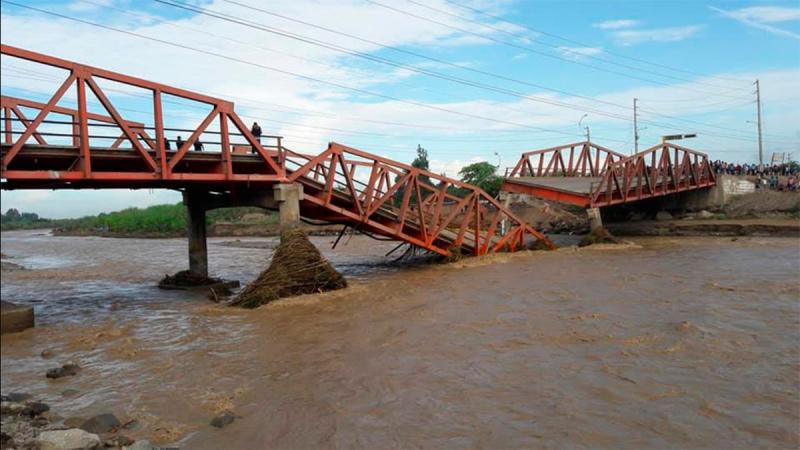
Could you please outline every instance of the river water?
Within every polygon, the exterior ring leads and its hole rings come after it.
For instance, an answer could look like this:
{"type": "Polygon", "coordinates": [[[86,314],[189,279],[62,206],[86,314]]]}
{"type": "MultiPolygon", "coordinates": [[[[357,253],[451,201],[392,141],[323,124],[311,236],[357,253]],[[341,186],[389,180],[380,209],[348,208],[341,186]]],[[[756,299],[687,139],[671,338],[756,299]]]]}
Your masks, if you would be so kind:
{"type": "MultiPolygon", "coordinates": [[[[285,300],[250,312],[209,303],[204,293],[158,290],[152,286],[163,275],[186,267],[185,240],[161,240],[53,237],[39,231],[2,233],[2,252],[32,270],[2,273],[2,299],[36,306],[37,328],[2,337],[2,391],[31,392],[63,417],[86,417],[107,411],[139,423],[130,436],[188,448],[315,448],[320,447],[425,448],[797,448],[800,444],[800,241],[790,238],[640,238],[629,246],[503,255],[445,265],[391,265],[382,255],[394,245],[356,236],[331,252],[329,237],[312,240],[352,282],[346,290],[285,300]],[[85,367],[78,376],[47,380],[44,371],[70,361],[85,367]],[[240,417],[221,430],[207,425],[215,413],[230,409],[240,417]]],[[[266,266],[271,250],[228,245],[231,238],[210,239],[210,266],[214,275],[249,282],[266,266]]],[[[245,238],[243,245],[272,246],[274,239],[245,238]]]]}

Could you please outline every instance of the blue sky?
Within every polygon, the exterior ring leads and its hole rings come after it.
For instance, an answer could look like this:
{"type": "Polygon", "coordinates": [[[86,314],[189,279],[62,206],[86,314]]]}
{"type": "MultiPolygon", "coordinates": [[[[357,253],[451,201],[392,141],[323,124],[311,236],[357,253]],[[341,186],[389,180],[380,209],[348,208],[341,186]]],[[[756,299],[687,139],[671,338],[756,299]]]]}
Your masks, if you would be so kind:
{"type": "MultiPolygon", "coordinates": [[[[411,161],[418,143],[429,149],[433,170],[453,177],[464,164],[484,160],[511,166],[522,151],[583,140],[579,120],[590,127],[593,141],[629,154],[633,149],[631,99],[640,98],[640,149],[654,145],[664,133],[697,132],[698,138],[685,144],[721,159],[753,163],[757,157],[753,80],[761,79],[764,116],[765,155],[785,151],[800,159],[800,2],[794,1],[475,1],[455,3],[444,0],[262,1],[191,1],[206,10],[313,39],[363,55],[359,57],[152,1],[98,0],[19,2],[36,8],[246,60],[322,80],[315,82],[170,46],[3,3],[0,37],[8,44],[233,100],[244,119],[260,121],[266,133],[283,135],[291,149],[312,153],[323,150],[327,141],[336,141],[403,161],[411,161]],[[317,28],[326,27],[354,36],[347,37],[317,28]],[[334,88],[327,81],[363,91],[334,88]],[[368,57],[384,58],[392,64],[373,62],[368,57]],[[441,110],[468,112],[468,118],[441,110]]],[[[107,191],[2,191],[2,209],[13,207],[51,217],[65,217],[180,200],[175,191],[107,191]]],[[[63,75],[3,57],[2,94],[46,100],[63,75]]],[[[148,122],[146,100],[122,93],[113,101],[127,110],[126,119],[148,122]]],[[[171,104],[172,125],[191,127],[204,113],[197,105],[171,104]]]]}

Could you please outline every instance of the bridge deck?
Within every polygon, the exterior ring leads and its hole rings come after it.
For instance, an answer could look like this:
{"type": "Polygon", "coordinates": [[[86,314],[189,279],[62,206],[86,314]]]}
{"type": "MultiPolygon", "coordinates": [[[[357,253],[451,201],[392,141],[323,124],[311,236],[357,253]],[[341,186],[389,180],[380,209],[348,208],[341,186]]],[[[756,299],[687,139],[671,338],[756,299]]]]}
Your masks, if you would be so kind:
{"type": "MultiPolygon", "coordinates": [[[[73,146],[53,145],[25,145],[17,156],[16,163],[38,177],[27,176],[23,179],[11,178],[3,180],[2,189],[50,189],[64,187],[65,181],[72,189],[89,188],[172,188],[201,187],[214,191],[224,191],[230,189],[231,181],[223,179],[192,179],[192,169],[203,171],[207,163],[218,163],[221,153],[210,151],[189,151],[183,159],[187,172],[181,173],[185,178],[167,180],[154,176],[132,179],[128,177],[123,179],[109,178],[114,172],[95,171],[92,178],[64,178],[74,172],[65,169],[72,166],[80,154],[79,148],[73,146]]],[[[425,231],[419,221],[410,220],[417,212],[403,213],[395,205],[385,204],[377,208],[368,221],[343,215],[343,208],[354,207],[353,198],[344,190],[327,187],[325,177],[318,179],[307,174],[296,179],[303,185],[306,194],[301,204],[301,213],[306,218],[319,221],[346,224],[368,232],[380,235],[390,235],[388,228],[396,229],[404,235],[425,236],[425,231]],[[330,191],[327,202],[321,200],[330,191]]],[[[465,253],[481,253],[480,246],[492,247],[501,243],[503,236],[498,234],[476,237],[474,229],[461,230],[454,223],[441,229],[428,245],[441,254],[456,241],[465,253]]],[[[109,148],[92,148],[92,161],[95,167],[117,170],[122,167],[130,167],[131,162],[140,161],[140,156],[131,149],[109,148]]],[[[257,154],[239,153],[230,155],[231,160],[242,169],[263,167],[263,160],[257,154]]],[[[270,185],[279,182],[262,178],[253,178],[253,185],[270,185]]],[[[425,227],[434,227],[434,220],[430,211],[425,211],[425,227]]],[[[291,176],[305,161],[295,161],[293,168],[286,168],[287,175],[291,176]]],[[[5,155],[11,145],[0,143],[0,158],[5,155]]],[[[166,150],[167,157],[174,155],[177,151],[166,150]]],[[[411,240],[416,245],[421,245],[420,240],[411,240]]],[[[151,155],[156,156],[155,150],[147,150],[151,155]]],[[[272,157],[277,161],[277,153],[272,157]]]]}
{"type": "Polygon", "coordinates": [[[584,207],[588,207],[591,201],[592,188],[601,181],[602,177],[512,177],[504,179],[503,191],[529,194],[549,200],[573,204],[584,207]]]}

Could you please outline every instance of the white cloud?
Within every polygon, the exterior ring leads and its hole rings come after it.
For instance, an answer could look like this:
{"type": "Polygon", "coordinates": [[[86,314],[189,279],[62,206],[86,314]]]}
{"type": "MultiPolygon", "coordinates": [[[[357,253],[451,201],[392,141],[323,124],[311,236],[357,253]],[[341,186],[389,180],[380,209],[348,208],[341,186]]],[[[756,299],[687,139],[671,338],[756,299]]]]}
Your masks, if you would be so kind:
{"type": "Polygon", "coordinates": [[[736,10],[725,10],[711,6],[709,8],[726,17],[733,19],[747,26],[769,32],[769,33],[794,39],[800,40],[800,34],[796,33],[792,31],[770,25],[770,23],[793,21],[800,20],[800,8],[772,7],[773,6],[757,7],[749,7],[736,10]]]}
{"type": "MultiPolygon", "coordinates": [[[[795,8],[768,6],[761,6],[759,7],[747,7],[731,11],[727,11],[730,16],[735,18],[752,20],[766,23],[790,21],[800,20],[800,8],[795,8]]],[[[711,9],[719,10],[718,8],[711,9]]]]}
{"type": "Polygon", "coordinates": [[[639,20],[627,19],[620,19],[616,20],[609,20],[593,24],[593,27],[605,30],[611,30],[635,27],[641,23],[639,20]]]}
{"type": "Polygon", "coordinates": [[[677,42],[688,38],[698,33],[702,28],[702,26],[694,25],[687,26],[649,29],[625,30],[612,32],[612,36],[623,45],[632,45],[647,42],[677,42]]]}
{"type": "Polygon", "coordinates": [[[528,58],[528,54],[526,53],[521,53],[517,54],[516,53],[513,57],[512,55],[512,60],[518,61],[516,60],[522,60],[528,58]]]}
{"type": "Polygon", "coordinates": [[[584,57],[598,55],[603,53],[603,49],[599,47],[569,47],[563,46],[558,48],[559,52],[565,57],[576,60],[586,58],[584,57]]]}
{"type": "Polygon", "coordinates": [[[111,6],[114,2],[114,0],[95,0],[87,1],[77,0],[67,5],[67,9],[71,11],[78,12],[84,12],[93,11],[101,8],[105,6],[111,6]]]}
{"type": "Polygon", "coordinates": [[[478,157],[473,157],[466,160],[455,159],[446,161],[435,159],[430,159],[429,166],[430,171],[438,174],[457,179],[459,178],[458,173],[464,166],[478,162],[485,161],[485,159],[478,157]]]}

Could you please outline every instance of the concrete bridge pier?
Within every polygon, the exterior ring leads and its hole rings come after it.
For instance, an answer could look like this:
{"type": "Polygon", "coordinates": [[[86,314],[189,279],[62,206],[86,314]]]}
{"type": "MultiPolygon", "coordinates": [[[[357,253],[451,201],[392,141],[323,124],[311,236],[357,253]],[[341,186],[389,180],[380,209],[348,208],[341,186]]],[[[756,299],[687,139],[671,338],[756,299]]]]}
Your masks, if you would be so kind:
{"type": "Polygon", "coordinates": [[[212,209],[245,206],[250,206],[279,211],[281,232],[296,228],[300,225],[300,203],[303,199],[303,187],[300,183],[275,184],[271,189],[256,190],[233,193],[214,194],[202,189],[186,189],[183,193],[183,202],[187,209],[187,225],[189,270],[197,276],[208,277],[208,263],[206,217],[206,212],[212,209]]]}
{"type": "Polygon", "coordinates": [[[198,276],[208,278],[208,271],[207,235],[206,224],[206,212],[208,208],[207,198],[208,192],[188,189],[183,194],[183,202],[187,209],[187,225],[189,268],[190,272],[198,276]]]}
{"type": "Polygon", "coordinates": [[[596,208],[589,208],[586,210],[587,212],[589,222],[590,230],[593,231],[599,228],[603,227],[602,219],[601,215],[600,208],[594,207],[596,208]]]}
{"type": "Polygon", "coordinates": [[[303,200],[303,186],[297,182],[290,184],[278,184],[274,186],[273,193],[274,199],[277,203],[279,214],[281,232],[295,228],[300,225],[300,201],[303,200]]]}

